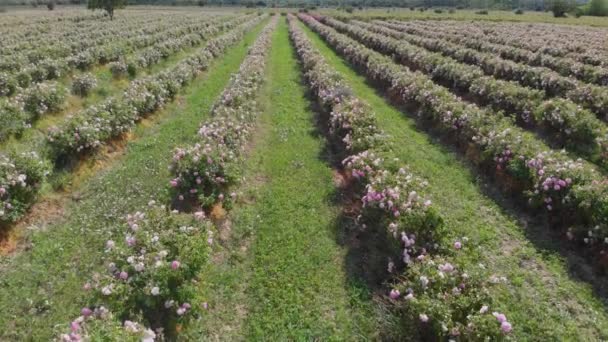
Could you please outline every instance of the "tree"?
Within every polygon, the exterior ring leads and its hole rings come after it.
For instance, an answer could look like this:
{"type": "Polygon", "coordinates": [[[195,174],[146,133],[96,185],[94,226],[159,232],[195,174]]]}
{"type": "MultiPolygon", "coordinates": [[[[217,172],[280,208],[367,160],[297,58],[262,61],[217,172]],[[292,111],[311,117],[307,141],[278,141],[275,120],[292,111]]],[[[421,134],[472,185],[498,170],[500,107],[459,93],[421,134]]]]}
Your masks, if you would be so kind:
{"type": "Polygon", "coordinates": [[[54,0],[52,0],[47,3],[47,8],[49,11],[53,11],[55,7],[55,3],[54,0]]]}
{"type": "Polygon", "coordinates": [[[574,6],[571,1],[567,0],[553,0],[550,5],[550,9],[553,13],[554,17],[565,17],[567,12],[573,9],[575,7],[574,6]]]}
{"type": "Polygon", "coordinates": [[[608,16],[608,0],[591,0],[589,4],[588,14],[592,16],[608,16]]]}
{"type": "Polygon", "coordinates": [[[127,0],[88,0],[87,7],[92,10],[100,9],[106,11],[109,16],[112,21],[113,19],[115,9],[120,9],[125,7],[127,3],[127,0]]]}

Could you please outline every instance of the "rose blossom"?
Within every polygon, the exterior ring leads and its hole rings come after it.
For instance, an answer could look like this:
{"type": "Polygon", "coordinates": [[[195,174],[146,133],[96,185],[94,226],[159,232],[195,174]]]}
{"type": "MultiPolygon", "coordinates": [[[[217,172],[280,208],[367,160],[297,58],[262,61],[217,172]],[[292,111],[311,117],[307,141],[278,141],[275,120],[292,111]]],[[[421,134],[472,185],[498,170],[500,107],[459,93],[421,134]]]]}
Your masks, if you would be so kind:
{"type": "Polygon", "coordinates": [[[502,323],[507,321],[507,319],[505,315],[501,313],[495,312],[493,312],[493,316],[498,320],[498,322],[502,323]]]}
{"type": "Polygon", "coordinates": [[[81,312],[82,316],[87,317],[91,315],[93,313],[91,309],[87,307],[85,307],[81,309],[81,312]]]}
{"type": "Polygon", "coordinates": [[[400,294],[399,290],[394,289],[390,291],[389,296],[392,299],[397,299],[400,295],[400,294]]]}

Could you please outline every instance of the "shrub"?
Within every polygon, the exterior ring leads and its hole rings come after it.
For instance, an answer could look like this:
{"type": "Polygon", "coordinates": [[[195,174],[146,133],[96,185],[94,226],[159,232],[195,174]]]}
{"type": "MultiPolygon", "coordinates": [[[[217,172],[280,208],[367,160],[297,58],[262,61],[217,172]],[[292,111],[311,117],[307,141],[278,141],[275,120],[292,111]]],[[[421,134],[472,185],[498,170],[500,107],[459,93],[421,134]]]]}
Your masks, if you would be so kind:
{"type": "Polygon", "coordinates": [[[88,309],[83,309],[81,315],[69,324],[70,333],[66,333],[60,332],[58,341],[64,342],[87,341],[121,341],[128,342],[151,341],[150,338],[155,338],[156,334],[152,331],[148,329],[140,328],[139,324],[131,321],[126,321],[122,325],[106,307],[100,307],[93,310],[88,309]]]}
{"type": "Polygon", "coordinates": [[[10,96],[14,94],[16,90],[17,85],[17,81],[6,73],[0,73],[0,96],[10,96]]]}
{"type": "Polygon", "coordinates": [[[55,5],[54,1],[49,1],[47,4],[47,8],[49,11],[53,11],[55,9],[55,5]]]}
{"type": "Polygon", "coordinates": [[[586,14],[593,16],[608,16],[608,1],[606,0],[592,0],[589,2],[588,9],[588,13],[586,14]]]}
{"type": "Polygon", "coordinates": [[[26,126],[27,122],[27,116],[23,109],[23,105],[21,102],[13,100],[2,100],[0,103],[0,141],[4,141],[10,136],[14,134],[20,134],[26,126]]]}
{"type": "Polygon", "coordinates": [[[101,306],[107,307],[124,319],[143,319],[145,325],[154,329],[161,328],[170,333],[175,331],[175,324],[184,321],[200,308],[200,303],[193,303],[197,285],[195,281],[203,267],[208,262],[211,223],[204,219],[202,212],[192,215],[182,215],[170,212],[163,206],[152,205],[150,209],[127,216],[123,236],[119,241],[108,240],[105,245],[106,253],[104,261],[108,271],[99,278],[93,280],[94,295],[93,306],[97,308],[101,306]]]}
{"type": "Polygon", "coordinates": [[[448,13],[452,14],[456,12],[455,11],[452,7],[451,9],[449,9],[448,13]]]}
{"type": "Polygon", "coordinates": [[[143,212],[138,212],[127,216],[123,228],[124,234],[120,241],[106,240],[103,260],[107,271],[94,277],[84,288],[93,291],[91,304],[81,309],[81,315],[70,324],[71,333],[60,336],[65,341],[79,340],[83,337],[88,340],[152,341],[156,336],[155,330],[171,338],[177,332],[177,324],[184,324],[199,311],[203,303],[196,302],[197,278],[208,260],[209,246],[212,242],[211,223],[204,219],[204,214],[200,212],[193,215],[182,215],[170,212],[163,206],[157,206],[153,200],[149,208],[143,212]]]}
{"type": "Polygon", "coordinates": [[[463,340],[482,340],[501,341],[511,332],[512,328],[505,315],[496,311],[489,293],[488,288],[499,285],[503,280],[480,267],[474,267],[464,264],[460,265],[455,263],[456,258],[450,258],[421,254],[421,256],[413,259],[400,277],[401,280],[390,293],[390,298],[400,312],[405,313],[404,324],[417,327],[423,332],[428,333],[432,336],[457,337],[463,340]]]}
{"type": "Polygon", "coordinates": [[[41,115],[48,113],[57,112],[61,110],[66,97],[66,93],[65,88],[53,82],[51,83],[43,83],[37,84],[26,91],[23,98],[25,111],[29,113],[32,117],[34,119],[41,115]]]}
{"type": "Polygon", "coordinates": [[[38,67],[44,70],[44,79],[56,79],[62,76],[67,69],[67,63],[57,60],[47,58],[42,60],[38,63],[38,67]]]}
{"type": "Polygon", "coordinates": [[[525,12],[521,9],[519,8],[517,9],[513,12],[517,15],[523,15],[524,13],[525,12]]]}
{"type": "Polygon", "coordinates": [[[92,52],[88,51],[83,51],[76,55],[68,58],[68,64],[72,66],[81,70],[86,70],[97,62],[97,60],[95,56],[92,52]]]}
{"type": "Polygon", "coordinates": [[[440,14],[443,13],[443,10],[441,9],[436,9],[435,8],[434,13],[440,14]]]}
{"type": "Polygon", "coordinates": [[[84,97],[88,96],[91,90],[97,85],[97,81],[93,75],[89,73],[86,73],[81,75],[74,78],[72,85],[72,93],[79,96],[84,97]]]}
{"type": "Polygon", "coordinates": [[[549,7],[550,9],[553,13],[554,17],[566,17],[566,13],[573,9],[574,7],[571,1],[572,0],[552,0],[549,7]]]}
{"type": "Polygon", "coordinates": [[[478,10],[480,11],[476,11],[475,14],[480,15],[487,15],[490,13],[486,10],[478,10]]]}
{"type": "Polygon", "coordinates": [[[12,153],[8,156],[0,155],[0,223],[13,222],[19,219],[27,210],[35,200],[42,182],[49,170],[48,164],[34,152],[28,153],[12,153]]]}
{"type": "Polygon", "coordinates": [[[113,62],[109,63],[109,68],[111,72],[113,77],[117,79],[120,78],[124,77],[127,75],[128,69],[127,64],[123,61],[115,61],[117,62],[113,62]]]}
{"type": "Polygon", "coordinates": [[[29,70],[22,70],[16,74],[16,80],[17,82],[20,87],[25,88],[29,87],[32,81],[32,78],[30,74],[29,70]]]}

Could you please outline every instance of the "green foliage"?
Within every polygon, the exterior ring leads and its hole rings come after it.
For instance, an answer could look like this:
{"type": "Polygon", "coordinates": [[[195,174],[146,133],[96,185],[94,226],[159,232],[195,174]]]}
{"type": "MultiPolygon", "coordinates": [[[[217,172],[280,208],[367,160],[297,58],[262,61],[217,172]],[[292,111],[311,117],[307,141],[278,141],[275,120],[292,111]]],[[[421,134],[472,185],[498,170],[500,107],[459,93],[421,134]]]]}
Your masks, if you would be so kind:
{"type": "Polygon", "coordinates": [[[558,18],[562,17],[566,17],[566,13],[570,11],[574,8],[573,2],[570,0],[552,0],[549,7],[550,9],[553,13],[554,17],[558,18]]]}
{"type": "Polygon", "coordinates": [[[608,0],[591,0],[588,5],[588,10],[587,14],[593,16],[608,16],[608,0]]]}
{"type": "Polygon", "coordinates": [[[127,0],[89,0],[87,4],[87,8],[94,10],[98,9],[105,10],[107,14],[112,21],[115,9],[119,9],[124,8],[127,4],[127,0]]]}

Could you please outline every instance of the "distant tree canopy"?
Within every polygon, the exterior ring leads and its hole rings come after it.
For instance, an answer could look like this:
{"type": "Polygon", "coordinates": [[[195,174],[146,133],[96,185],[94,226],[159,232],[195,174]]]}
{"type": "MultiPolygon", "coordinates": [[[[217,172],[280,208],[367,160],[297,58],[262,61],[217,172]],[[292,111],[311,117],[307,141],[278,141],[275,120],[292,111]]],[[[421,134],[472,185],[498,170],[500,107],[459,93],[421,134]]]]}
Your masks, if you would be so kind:
{"type": "Polygon", "coordinates": [[[586,12],[586,14],[594,16],[608,16],[608,0],[591,0],[589,4],[588,3],[588,8],[586,12]]]}
{"type": "Polygon", "coordinates": [[[550,9],[555,17],[565,17],[567,12],[568,12],[574,9],[576,5],[573,1],[569,0],[551,0],[550,5],[550,9]]]}
{"type": "Polygon", "coordinates": [[[100,9],[106,11],[111,20],[113,19],[115,9],[124,8],[127,4],[127,0],[88,0],[87,7],[92,10],[100,9]]]}
{"type": "MultiPolygon", "coordinates": [[[[601,16],[608,15],[608,0],[88,0],[88,8],[108,10],[108,14],[112,16],[114,10],[128,5],[217,6],[273,7],[271,8],[286,7],[297,8],[334,7],[354,9],[380,7],[393,7],[417,9],[434,8],[446,8],[463,9],[468,8],[490,10],[514,10],[519,9],[529,11],[551,11],[555,9],[560,16],[576,9],[582,15],[594,15],[601,16]],[[105,6],[106,2],[115,6],[105,6]],[[562,12],[562,8],[567,8],[566,12],[562,12]]],[[[26,5],[34,3],[38,5],[46,4],[49,0],[0,0],[0,5],[26,5]]],[[[55,0],[56,5],[69,4],[86,4],[87,0],[55,0]]]]}

